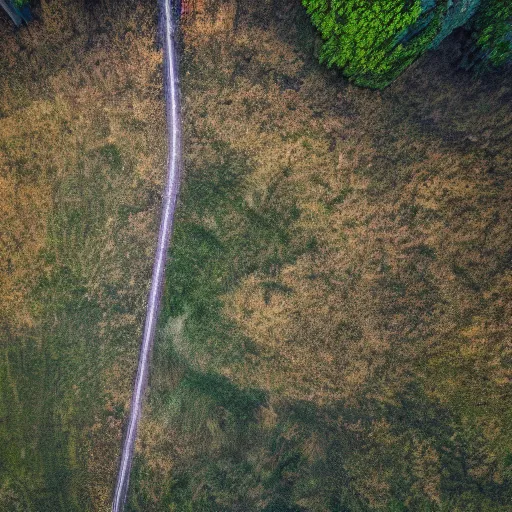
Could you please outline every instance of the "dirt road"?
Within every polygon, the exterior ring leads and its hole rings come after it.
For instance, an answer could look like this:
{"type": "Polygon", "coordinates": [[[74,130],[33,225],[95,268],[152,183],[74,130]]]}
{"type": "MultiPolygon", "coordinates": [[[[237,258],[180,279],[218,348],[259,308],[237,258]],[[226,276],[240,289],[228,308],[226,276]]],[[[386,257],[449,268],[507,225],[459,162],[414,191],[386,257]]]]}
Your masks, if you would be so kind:
{"type": "Polygon", "coordinates": [[[122,449],[119,470],[112,505],[112,512],[122,512],[126,499],[134,448],[149,368],[151,351],[153,343],[164,278],[166,260],[172,228],[179,185],[181,149],[181,124],[179,98],[179,79],[174,35],[175,29],[172,0],[162,0],[161,12],[164,41],[164,50],[165,88],[167,107],[167,124],[169,144],[167,169],[167,180],[164,193],[162,213],[146,315],[138,366],[131,405],[127,430],[122,449]]]}

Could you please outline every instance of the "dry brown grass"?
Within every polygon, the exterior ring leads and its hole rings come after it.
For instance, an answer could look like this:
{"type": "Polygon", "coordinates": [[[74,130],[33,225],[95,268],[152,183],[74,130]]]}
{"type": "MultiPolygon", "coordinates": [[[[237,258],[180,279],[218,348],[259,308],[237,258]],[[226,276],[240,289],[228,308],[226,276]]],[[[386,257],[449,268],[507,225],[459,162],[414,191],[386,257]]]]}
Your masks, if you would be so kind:
{"type": "MultiPolygon", "coordinates": [[[[156,5],[133,2],[87,6],[85,2],[43,0],[30,29],[13,32],[10,26],[1,26],[2,53],[0,57],[0,184],[3,196],[0,211],[0,319],[12,335],[6,350],[16,350],[16,344],[23,346],[23,335],[39,340],[42,357],[49,350],[66,365],[66,357],[77,357],[69,363],[85,365],[84,350],[76,346],[77,355],[61,352],[70,340],[64,336],[61,346],[49,347],[51,338],[66,321],[66,298],[61,306],[39,302],[41,282],[65,268],[80,281],[87,302],[98,305],[102,312],[101,321],[90,327],[95,333],[88,346],[102,355],[90,369],[91,381],[72,389],[58,389],[56,410],[68,403],[64,431],[75,429],[68,448],[73,462],[79,452],[82,480],[77,484],[94,510],[109,510],[123,423],[123,414],[128,408],[153,255],[165,158],[165,114],[161,83],[161,53],[156,46],[156,5]],[[87,413],[78,397],[89,389],[95,404],[87,413]],[[46,315],[55,309],[55,320],[49,324],[46,315]]],[[[64,435],[58,430],[40,435],[58,436],[64,435]]],[[[50,289],[47,294],[57,297],[57,290],[50,289]]],[[[13,382],[23,377],[12,372],[13,382]]],[[[39,428],[26,422],[26,429],[39,428]]]]}
{"type": "MultiPolygon", "coordinates": [[[[512,445],[512,433],[500,404],[510,399],[511,312],[510,215],[512,193],[510,136],[512,125],[510,77],[475,77],[456,71],[449,58],[458,48],[446,46],[446,54],[426,58],[384,92],[370,92],[351,87],[313,63],[300,34],[301,29],[286,20],[297,8],[290,3],[253,5],[247,2],[213,2],[185,24],[184,43],[188,74],[184,77],[186,120],[186,167],[199,173],[222,161],[223,146],[245,156],[249,171],[242,181],[244,207],[261,214],[288,205],[301,213],[288,227],[289,246],[301,247],[314,238],[316,248],[269,272],[260,268],[241,278],[222,298],[225,314],[256,347],[246,353],[241,363],[226,364],[220,371],[244,388],[257,387],[283,399],[311,401],[325,407],[338,401],[362,409],[375,402],[398,408],[406,389],[419,385],[433,402],[443,404],[470,430],[485,432],[486,461],[475,450],[470,466],[487,482],[504,480],[503,458],[512,445]]],[[[440,456],[435,446],[419,438],[412,441],[389,433],[390,454],[399,445],[410,442],[410,461],[400,469],[405,475],[414,467],[414,492],[435,505],[440,502],[440,456]]],[[[379,442],[365,454],[356,453],[350,465],[361,496],[376,509],[391,499],[389,483],[389,469],[376,462],[374,474],[366,473],[371,461],[386,456],[385,441],[379,442]],[[368,464],[358,464],[366,456],[368,464]]],[[[216,218],[191,218],[225,242],[244,235],[242,217],[230,210],[230,232],[223,233],[216,218]]],[[[196,368],[203,368],[191,349],[179,351],[196,368]]],[[[379,437],[379,422],[364,430],[364,438],[379,437]]],[[[215,351],[232,349],[215,344],[215,351]]]]}
{"type": "MultiPolygon", "coordinates": [[[[261,284],[268,277],[256,274],[248,276],[226,300],[226,314],[235,319],[245,333],[275,359],[253,361],[257,380],[275,373],[296,398],[346,398],[374,378],[377,368],[388,364],[391,351],[408,351],[396,344],[411,329],[429,328],[429,332],[415,332],[425,347],[448,341],[460,312],[469,310],[478,296],[492,296],[491,283],[506,279],[508,269],[497,269],[509,249],[510,222],[505,213],[510,205],[510,149],[502,142],[510,129],[511,113],[501,97],[510,93],[507,85],[492,95],[478,82],[465,77],[466,89],[462,94],[457,91],[458,84],[419,76],[426,71],[418,69],[383,93],[371,93],[333,82],[321,69],[305,68],[304,56],[292,43],[294,30],[286,41],[278,24],[233,30],[233,15],[199,16],[185,31],[186,48],[201,64],[201,76],[192,79],[202,86],[188,88],[185,98],[195,142],[199,134],[211,133],[248,157],[248,165],[254,169],[244,183],[246,204],[266,208],[283,201],[297,206],[301,213],[293,231],[294,237],[317,238],[319,251],[279,270],[278,281],[294,293],[273,295],[267,304],[261,284]],[[453,264],[469,269],[470,278],[487,291],[468,289],[454,273],[453,264]],[[402,281],[406,292],[399,297],[381,283],[387,278],[402,281]],[[393,115],[397,96],[420,105],[393,115]],[[410,326],[414,312],[436,318],[410,326]],[[432,122],[432,129],[418,127],[416,115],[432,122]],[[452,145],[441,138],[457,129],[456,140],[452,145]],[[433,304],[447,301],[446,312],[437,312],[433,304]],[[389,316],[391,306],[402,307],[402,312],[389,316]],[[283,89],[283,77],[297,86],[283,89]],[[450,99],[449,113],[438,107],[450,99]],[[418,90],[410,93],[411,81],[418,90]],[[489,277],[490,267],[498,274],[489,277]],[[427,295],[436,289],[436,297],[427,295]]],[[[209,148],[189,146],[191,165],[207,165],[209,148]]],[[[234,3],[221,3],[218,12],[235,12],[234,3]]],[[[488,329],[505,331],[500,319],[498,325],[487,321],[488,329]]]]}
{"type": "MultiPolygon", "coordinates": [[[[196,178],[229,161],[226,148],[243,158],[245,172],[237,186],[243,204],[216,215],[184,209],[181,221],[197,223],[226,245],[246,235],[247,214],[293,213],[282,242],[271,241],[277,253],[269,269],[259,262],[266,256],[266,239],[249,274],[235,276],[222,297],[223,314],[254,347],[239,360],[229,357],[234,345],[206,338],[202,347],[187,345],[187,315],[177,318],[161,336],[175,337],[174,352],[196,371],[222,373],[242,388],[265,390],[269,402],[257,409],[253,441],[246,453],[258,476],[245,493],[258,510],[273,500],[258,478],[276,471],[290,446],[298,446],[312,467],[329,458],[328,438],[320,430],[304,434],[300,421],[283,419],[283,404],[306,400],[325,412],[338,402],[369,415],[366,423],[339,415],[331,422],[327,435],[356,440],[342,456],[352,491],[370,507],[382,510],[394,496],[393,481],[412,481],[406,504],[413,509],[419,497],[435,507],[442,498],[443,453],[435,438],[374,411],[398,409],[409,386],[417,385],[433,403],[451,412],[452,426],[467,448],[467,473],[486,486],[505,481],[504,459],[511,446],[510,422],[502,409],[509,396],[512,275],[510,267],[511,146],[510,79],[497,77],[495,84],[453,72],[447,55],[427,58],[384,92],[369,92],[349,86],[316,64],[312,39],[305,26],[295,24],[297,3],[215,1],[197,2],[184,27],[185,172],[196,178]],[[279,445],[274,451],[264,443],[279,428],[279,445]],[[288,258],[291,247],[300,256],[288,258]]],[[[3,320],[14,334],[42,325],[36,336],[43,351],[49,331],[65,321],[65,309],[48,322],[44,305],[33,298],[33,285],[60,268],[69,268],[102,312],[90,346],[101,346],[102,369],[91,377],[101,391],[90,422],[82,422],[75,398],[88,386],[60,390],[71,465],[85,464],[84,486],[93,510],[108,510],[124,412],[128,404],[148,284],[165,150],[160,78],[161,54],[155,50],[154,10],[135,4],[105,6],[89,12],[82,3],[42,1],[41,21],[34,23],[30,33],[0,33],[6,43],[0,78],[0,185],[6,199],[2,207],[2,279],[0,297],[3,320]],[[80,211],[87,221],[75,220],[80,211]]],[[[139,481],[143,510],[158,510],[176,469],[209,453],[214,460],[233,445],[238,426],[227,423],[228,413],[210,397],[181,390],[175,403],[152,403],[141,429],[138,452],[146,472],[139,481]],[[216,413],[203,421],[210,408],[216,413]]],[[[169,365],[164,351],[150,385],[158,397],[178,388],[186,373],[182,365],[169,365]]],[[[315,512],[327,512],[325,495],[296,496],[296,505],[315,512]]],[[[221,488],[218,501],[228,509],[236,500],[221,488]]],[[[199,496],[207,486],[204,481],[194,490],[199,496]]],[[[292,470],[282,478],[294,481],[292,470]]]]}

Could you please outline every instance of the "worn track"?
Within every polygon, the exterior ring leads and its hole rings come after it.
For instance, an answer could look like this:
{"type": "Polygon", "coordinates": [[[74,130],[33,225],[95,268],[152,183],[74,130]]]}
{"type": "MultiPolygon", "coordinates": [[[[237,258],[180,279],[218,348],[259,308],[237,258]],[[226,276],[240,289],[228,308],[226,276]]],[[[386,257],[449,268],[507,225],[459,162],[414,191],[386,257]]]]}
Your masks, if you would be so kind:
{"type": "Polygon", "coordinates": [[[176,47],[174,38],[175,32],[175,21],[173,17],[173,0],[162,0],[161,10],[164,47],[165,90],[167,106],[167,125],[169,144],[167,167],[167,179],[164,194],[161,220],[153,269],[151,287],[148,300],[146,317],[143,334],[127,429],[122,448],[119,470],[112,503],[112,512],[122,512],[125,504],[137,431],[149,369],[150,359],[163,285],[166,260],[172,228],[179,186],[181,154],[181,125],[179,95],[179,79],[176,47]]]}

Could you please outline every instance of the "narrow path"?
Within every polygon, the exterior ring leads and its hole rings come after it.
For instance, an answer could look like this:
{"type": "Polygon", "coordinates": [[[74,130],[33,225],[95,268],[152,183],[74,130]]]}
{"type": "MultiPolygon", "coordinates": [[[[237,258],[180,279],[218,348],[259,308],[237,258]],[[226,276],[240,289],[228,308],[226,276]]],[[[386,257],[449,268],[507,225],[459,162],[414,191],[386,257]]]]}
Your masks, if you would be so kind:
{"type": "Polygon", "coordinates": [[[174,38],[175,28],[171,4],[173,0],[162,0],[162,23],[164,38],[165,91],[167,106],[167,125],[169,144],[167,170],[167,180],[164,193],[162,214],[148,303],[143,335],[127,430],[122,449],[119,470],[112,505],[112,512],[122,512],[125,504],[134,449],[144,392],[146,386],[150,360],[163,284],[166,259],[172,227],[179,185],[181,142],[181,125],[179,99],[179,83],[176,51],[174,38]]]}

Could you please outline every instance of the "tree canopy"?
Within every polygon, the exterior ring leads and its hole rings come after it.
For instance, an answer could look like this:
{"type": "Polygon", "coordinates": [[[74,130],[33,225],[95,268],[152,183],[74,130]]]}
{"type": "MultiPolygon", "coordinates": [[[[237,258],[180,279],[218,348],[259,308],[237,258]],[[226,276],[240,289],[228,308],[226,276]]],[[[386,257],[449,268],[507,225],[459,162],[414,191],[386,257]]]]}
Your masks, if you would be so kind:
{"type": "Polygon", "coordinates": [[[446,2],[437,1],[405,0],[303,0],[312,22],[322,35],[323,43],[320,53],[320,60],[328,65],[340,68],[345,76],[358,85],[379,88],[385,87],[428,49],[434,47],[456,28],[467,24],[473,31],[478,55],[494,65],[501,65],[510,58],[512,35],[510,24],[512,13],[511,4],[501,0],[467,0],[453,3],[448,6],[446,2]]]}

